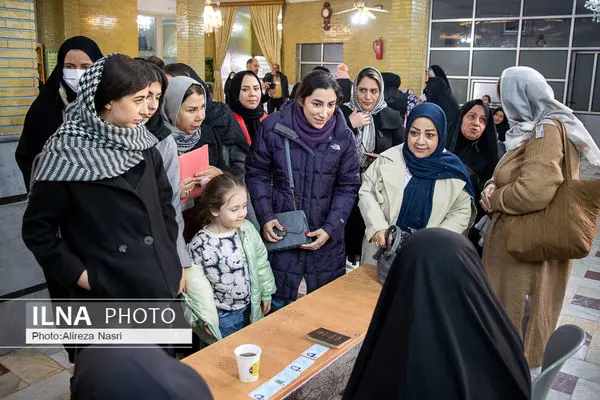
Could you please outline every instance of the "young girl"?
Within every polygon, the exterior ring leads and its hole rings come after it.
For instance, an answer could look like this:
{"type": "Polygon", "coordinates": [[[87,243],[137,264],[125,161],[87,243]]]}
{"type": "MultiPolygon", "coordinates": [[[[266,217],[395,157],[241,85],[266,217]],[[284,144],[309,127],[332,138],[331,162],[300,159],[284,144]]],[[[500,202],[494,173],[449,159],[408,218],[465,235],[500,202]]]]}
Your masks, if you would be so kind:
{"type": "MultiPolygon", "coordinates": [[[[187,294],[191,299],[190,303],[195,303],[200,312],[205,323],[204,331],[215,338],[201,338],[208,342],[225,337],[260,319],[270,311],[272,295],[275,291],[275,282],[267,256],[267,251],[258,232],[250,222],[246,220],[248,193],[243,183],[232,175],[226,173],[213,178],[207,185],[201,198],[199,220],[203,227],[187,245],[192,259],[192,266],[187,272],[187,294]]],[[[198,332],[202,337],[204,332],[198,332]]]]}

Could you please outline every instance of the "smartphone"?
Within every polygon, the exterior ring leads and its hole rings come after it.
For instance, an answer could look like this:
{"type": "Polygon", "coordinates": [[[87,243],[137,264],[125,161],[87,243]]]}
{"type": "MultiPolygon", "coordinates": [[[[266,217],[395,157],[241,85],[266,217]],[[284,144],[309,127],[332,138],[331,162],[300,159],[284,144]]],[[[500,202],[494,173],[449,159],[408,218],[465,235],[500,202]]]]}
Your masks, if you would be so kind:
{"type": "Polygon", "coordinates": [[[276,84],[274,83],[270,83],[269,88],[273,90],[276,89],[276,84]]]}

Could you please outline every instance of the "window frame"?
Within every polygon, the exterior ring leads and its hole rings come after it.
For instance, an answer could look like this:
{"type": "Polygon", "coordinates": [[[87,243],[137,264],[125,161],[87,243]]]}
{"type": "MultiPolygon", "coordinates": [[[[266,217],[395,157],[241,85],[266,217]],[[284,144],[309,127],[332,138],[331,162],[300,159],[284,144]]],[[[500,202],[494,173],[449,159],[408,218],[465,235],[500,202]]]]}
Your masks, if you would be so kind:
{"type": "MultiPolygon", "coordinates": [[[[468,75],[448,75],[448,79],[468,79],[468,99],[472,96],[473,81],[485,79],[498,79],[499,77],[473,75],[473,52],[483,50],[497,50],[516,51],[515,65],[519,65],[521,50],[528,51],[553,51],[558,50],[567,51],[567,59],[564,78],[547,79],[548,82],[563,82],[563,95],[558,97],[564,104],[568,100],[572,82],[571,71],[573,64],[574,53],[578,51],[600,51],[600,43],[595,47],[588,47],[582,48],[573,46],[575,24],[578,19],[592,17],[591,12],[585,14],[577,13],[577,0],[564,0],[573,2],[572,13],[567,15],[538,15],[534,16],[524,15],[524,6],[525,0],[520,0],[520,8],[518,16],[502,17],[476,17],[478,0],[473,0],[473,11],[470,18],[433,18],[433,3],[437,0],[432,0],[429,12],[429,27],[427,44],[428,48],[427,55],[427,65],[429,66],[431,58],[431,52],[440,50],[445,51],[469,51],[468,75]],[[556,19],[560,18],[570,21],[568,46],[558,47],[526,47],[522,46],[523,21],[528,20],[556,19]],[[492,47],[475,47],[475,31],[478,22],[495,21],[503,20],[513,20],[518,21],[517,46],[512,48],[492,47]],[[471,36],[472,40],[469,46],[461,47],[431,47],[432,23],[447,22],[453,23],[466,22],[471,22],[471,36]]],[[[600,112],[590,112],[596,114],[600,114],[600,112]]]]}
{"type": "Polygon", "coordinates": [[[324,66],[328,64],[338,64],[343,63],[343,60],[339,61],[324,61],[324,49],[325,45],[340,45],[342,49],[342,55],[344,50],[344,42],[326,42],[318,43],[309,42],[305,43],[296,43],[297,58],[296,79],[297,82],[300,82],[302,78],[302,65],[312,65],[313,67],[320,66],[324,66]],[[302,45],[320,45],[320,61],[302,61],[302,45]]]}

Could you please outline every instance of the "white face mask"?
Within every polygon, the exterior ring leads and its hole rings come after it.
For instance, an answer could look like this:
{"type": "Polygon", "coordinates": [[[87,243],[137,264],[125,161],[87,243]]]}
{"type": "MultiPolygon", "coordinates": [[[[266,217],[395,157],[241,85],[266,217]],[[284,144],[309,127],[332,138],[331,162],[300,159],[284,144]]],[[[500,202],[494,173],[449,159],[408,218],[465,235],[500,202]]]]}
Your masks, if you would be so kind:
{"type": "Polygon", "coordinates": [[[72,90],[76,93],[78,92],[78,83],[85,70],[81,69],[65,69],[67,68],[63,69],[63,79],[72,90]]]}

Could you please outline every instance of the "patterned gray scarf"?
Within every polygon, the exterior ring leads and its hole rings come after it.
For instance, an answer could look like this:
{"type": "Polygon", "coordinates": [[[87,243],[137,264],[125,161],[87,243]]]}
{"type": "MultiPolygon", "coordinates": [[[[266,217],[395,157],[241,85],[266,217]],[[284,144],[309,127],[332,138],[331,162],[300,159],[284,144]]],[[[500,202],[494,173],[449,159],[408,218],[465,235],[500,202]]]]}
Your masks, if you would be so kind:
{"type": "Polygon", "coordinates": [[[35,158],[32,172],[31,187],[38,181],[93,181],[116,177],[126,172],[143,160],[143,151],[156,145],[159,141],[142,125],[132,128],[118,127],[104,121],[98,115],[94,102],[96,92],[102,78],[105,62],[112,54],[98,60],[82,76],[79,82],[79,92],[76,100],[70,104],[66,112],[67,119],[47,141],[42,152],[35,158]]]}
{"type": "Polygon", "coordinates": [[[373,116],[377,114],[382,110],[388,106],[384,99],[384,87],[383,78],[380,72],[374,67],[367,66],[360,71],[355,78],[353,83],[352,96],[351,101],[344,104],[351,109],[371,115],[371,123],[358,129],[358,133],[356,137],[357,150],[359,158],[361,169],[366,169],[369,165],[369,159],[365,153],[371,153],[375,150],[376,140],[376,131],[373,116]],[[380,85],[381,85],[380,95],[377,102],[373,108],[367,112],[363,110],[359,103],[357,94],[358,90],[358,76],[364,71],[369,69],[375,72],[378,76],[380,85]]]}

